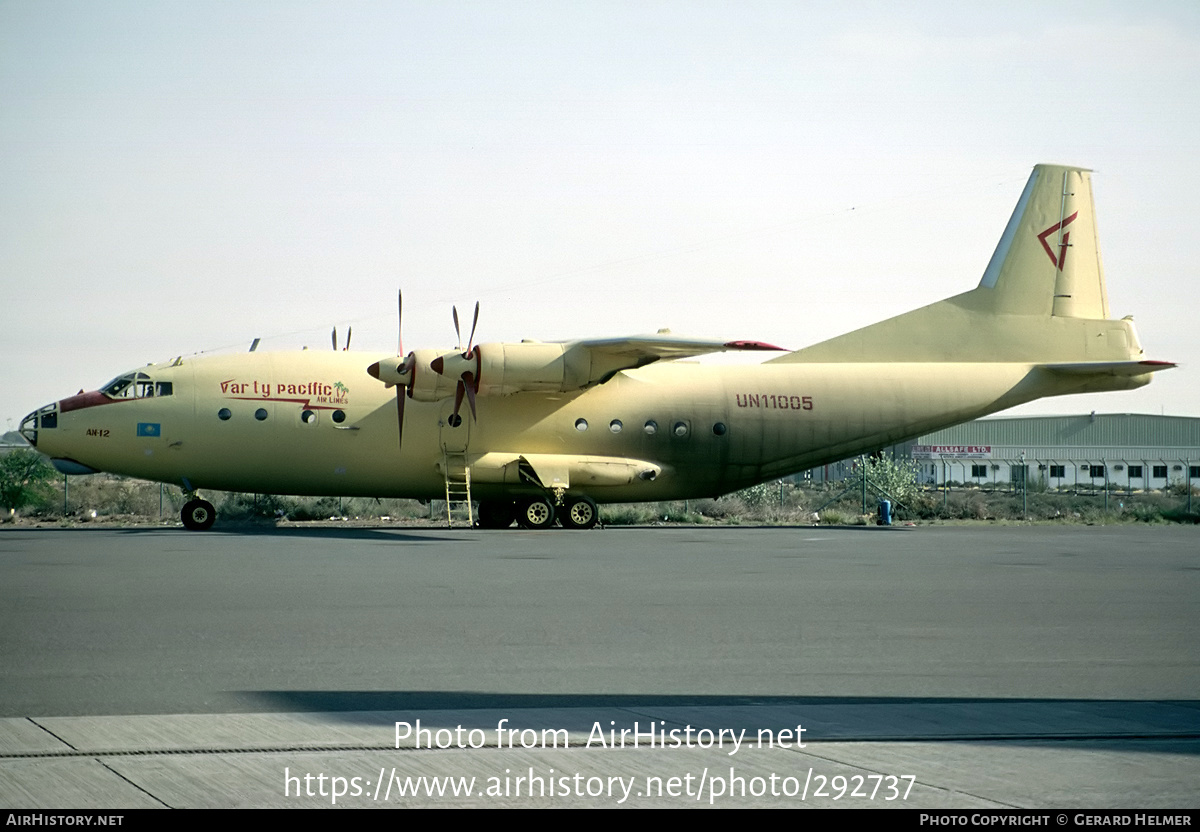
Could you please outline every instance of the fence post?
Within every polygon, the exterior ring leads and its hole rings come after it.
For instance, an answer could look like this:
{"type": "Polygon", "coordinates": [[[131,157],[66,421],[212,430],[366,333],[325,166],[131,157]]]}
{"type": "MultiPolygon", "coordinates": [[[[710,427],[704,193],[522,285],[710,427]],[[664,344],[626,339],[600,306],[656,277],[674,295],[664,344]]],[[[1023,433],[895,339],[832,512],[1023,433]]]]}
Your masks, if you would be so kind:
{"type": "Polygon", "coordinates": [[[867,479],[867,475],[865,461],[867,455],[864,454],[860,456],[860,465],[862,477],[862,513],[864,516],[867,512],[866,505],[867,479]]]}

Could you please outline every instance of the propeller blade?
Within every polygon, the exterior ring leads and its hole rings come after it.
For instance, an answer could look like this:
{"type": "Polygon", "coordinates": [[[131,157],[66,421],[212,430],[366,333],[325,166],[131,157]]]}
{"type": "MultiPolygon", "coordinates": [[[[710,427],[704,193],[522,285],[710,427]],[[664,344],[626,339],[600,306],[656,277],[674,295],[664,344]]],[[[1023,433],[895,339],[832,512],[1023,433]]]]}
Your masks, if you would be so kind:
{"type": "Polygon", "coordinates": [[[348,327],[345,345],[342,351],[347,351],[349,350],[352,334],[352,326],[348,327]]]}
{"type": "Polygon", "coordinates": [[[474,318],[466,352],[466,353],[470,353],[474,335],[475,333],[479,318],[480,306],[479,302],[477,300],[475,307],[474,314],[474,318]]]}
{"type": "Polygon", "coordinates": [[[406,388],[402,386],[396,386],[397,402],[398,424],[398,445],[397,447],[398,453],[402,446],[404,419],[405,401],[407,397],[406,392],[406,388]]]}
{"type": "Polygon", "coordinates": [[[461,337],[459,321],[456,306],[452,306],[452,315],[454,326],[456,333],[456,350],[461,350],[461,337]]]}
{"type": "Polygon", "coordinates": [[[398,340],[397,355],[404,355],[402,343],[402,291],[398,289],[398,340]]]}
{"type": "Polygon", "coordinates": [[[476,386],[474,376],[470,371],[464,373],[460,382],[460,388],[464,390],[471,410],[473,421],[477,422],[476,403],[476,386]]]}
{"type": "Polygon", "coordinates": [[[453,413],[454,416],[458,416],[466,387],[461,377],[456,388],[455,403],[453,413]]]}
{"type": "Polygon", "coordinates": [[[334,326],[332,332],[331,339],[332,337],[332,347],[334,351],[337,351],[337,335],[336,326],[334,326]]]}

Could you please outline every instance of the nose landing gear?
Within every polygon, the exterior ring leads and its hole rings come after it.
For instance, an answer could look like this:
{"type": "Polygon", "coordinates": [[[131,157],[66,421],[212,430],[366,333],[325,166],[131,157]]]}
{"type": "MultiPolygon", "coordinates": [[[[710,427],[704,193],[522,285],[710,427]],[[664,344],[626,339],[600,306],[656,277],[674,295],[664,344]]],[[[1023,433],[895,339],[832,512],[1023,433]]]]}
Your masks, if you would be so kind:
{"type": "Polygon", "coordinates": [[[181,519],[184,527],[192,531],[205,531],[212,527],[216,519],[216,511],[212,504],[202,499],[194,498],[186,502],[181,511],[181,519]]]}

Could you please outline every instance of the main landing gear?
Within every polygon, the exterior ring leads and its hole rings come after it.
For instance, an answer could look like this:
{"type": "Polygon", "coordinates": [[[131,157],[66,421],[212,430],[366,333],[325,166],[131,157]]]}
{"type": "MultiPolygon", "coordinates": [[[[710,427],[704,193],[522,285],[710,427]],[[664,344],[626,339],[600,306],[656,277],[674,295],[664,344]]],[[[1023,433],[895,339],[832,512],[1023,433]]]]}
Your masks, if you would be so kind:
{"type": "Polygon", "coordinates": [[[562,506],[556,507],[549,497],[539,495],[520,499],[514,502],[504,501],[482,501],[479,506],[479,527],[486,529],[501,529],[509,527],[514,519],[520,527],[531,530],[539,530],[552,527],[557,519],[565,529],[591,529],[599,522],[599,512],[596,503],[587,496],[568,496],[562,506]]]}
{"type": "Polygon", "coordinates": [[[192,531],[205,531],[212,527],[216,519],[216,510],[212,504],[202,499],[194,498],[187,501],[181,510],[181,519],[184,527],[192,531]]]}

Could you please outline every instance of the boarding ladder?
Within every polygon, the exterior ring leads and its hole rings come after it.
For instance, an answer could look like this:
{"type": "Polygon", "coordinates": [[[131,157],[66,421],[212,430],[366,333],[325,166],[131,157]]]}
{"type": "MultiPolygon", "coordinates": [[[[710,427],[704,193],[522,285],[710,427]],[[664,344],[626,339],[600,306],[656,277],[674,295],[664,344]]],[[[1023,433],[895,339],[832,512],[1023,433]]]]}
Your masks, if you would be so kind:
{"type": "Polygon", "coordinates": [[[443,469],[445,484],[447,527],[454,528],[453,510],[457,507],[466,508],[468,527],[472,527],[474,522],[471,498],[470,469],[464,453],[443,452],[443,469]]]}

